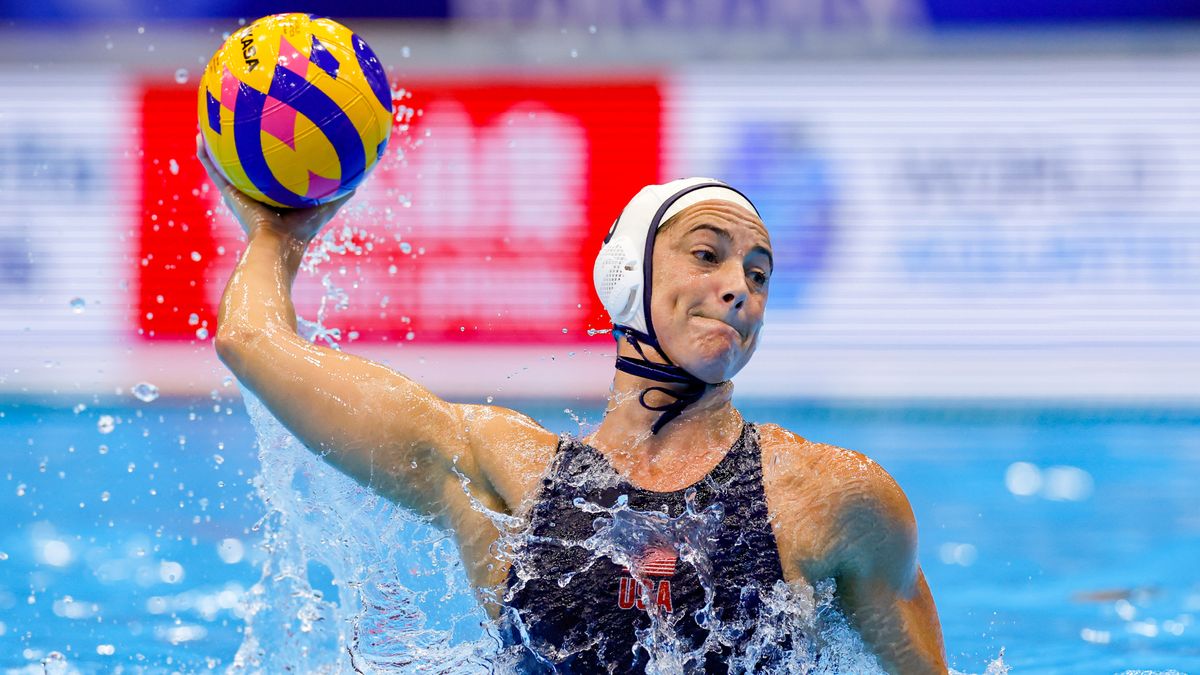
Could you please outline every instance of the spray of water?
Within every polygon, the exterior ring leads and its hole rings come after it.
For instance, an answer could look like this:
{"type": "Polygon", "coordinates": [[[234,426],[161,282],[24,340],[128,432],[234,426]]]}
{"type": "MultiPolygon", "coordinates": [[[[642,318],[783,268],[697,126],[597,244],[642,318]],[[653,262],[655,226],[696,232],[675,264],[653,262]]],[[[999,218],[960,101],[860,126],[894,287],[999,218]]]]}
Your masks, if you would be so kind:
{"type": "Polygon", "coordinates": [[[488,643],[479,627],[486,616],[479,610],[434,628],[424,609],[470,596],[451,539],[344,476],[300,445],[252,395],[246,394],[247,407],[258,432],[262,470],[253,483],[268,512],[257,524],[266,556],[260,581],[250,589],[246,602],[246,635],[229,671],[236,673],[314,672],[479,672],[486,669],[488,643]],[[472,625],[477,639],[455,640],[457,622],[472,625]],[[423,589],[405,579],[434,573],[441,587],[429,584],[423,589]],[[323,585],[316,580],[319,575],[331,580],[323,585]]]}

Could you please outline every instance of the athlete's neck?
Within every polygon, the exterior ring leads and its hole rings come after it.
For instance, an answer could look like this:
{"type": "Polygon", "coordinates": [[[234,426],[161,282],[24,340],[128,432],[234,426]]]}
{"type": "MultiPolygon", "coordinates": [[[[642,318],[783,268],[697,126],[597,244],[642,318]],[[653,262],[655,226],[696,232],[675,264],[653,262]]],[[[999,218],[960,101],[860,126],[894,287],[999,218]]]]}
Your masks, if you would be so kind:
{"type": "MultiPolygon", "coordinates": [[[[709,448],[725,450],[741,430],[742,418],[731,402],[733,387],[731,381],[707,386],[700,399],[683,410],[681,415],[668,423],[655,435],[650,429],[663,413],[643,407],[640,396],[652,386],[681,392],[686,386],[665,383],[640,377],[621,371],[616,371],[604,418],[595,433],[585,439],[590,445],[607,453],[636,456],[644,460],[655,462],[676,455],[694,457],[697,451],[709,448]]],[[[670,403],[674,398],[657,391],[646,392],[646,402],[654,406],[670,403]]],[[[618,345],[619,353],[637,356],[635,351],[622,340],[618,345]]],[[[646,350],[648,357],[654,350],[646,350]]]]}

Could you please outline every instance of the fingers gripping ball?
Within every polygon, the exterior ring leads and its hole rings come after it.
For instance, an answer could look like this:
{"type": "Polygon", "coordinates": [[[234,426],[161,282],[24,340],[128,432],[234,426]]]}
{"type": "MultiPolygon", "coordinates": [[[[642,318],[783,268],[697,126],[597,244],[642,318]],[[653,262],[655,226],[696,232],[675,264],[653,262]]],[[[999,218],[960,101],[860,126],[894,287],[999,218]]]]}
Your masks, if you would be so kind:
{"type": "Polygon", "coordinates": [[[257,200],[278,207],[308,207],[331,201],[352,191],[381,159],[389,139],[393,112],[390,88],[383,68],[365,40],[333,20],[293,12],[265,17],[235,32],[213,56],[200,82],[198,109],[201,132],[213,163],[235,187],[257,200]]]}

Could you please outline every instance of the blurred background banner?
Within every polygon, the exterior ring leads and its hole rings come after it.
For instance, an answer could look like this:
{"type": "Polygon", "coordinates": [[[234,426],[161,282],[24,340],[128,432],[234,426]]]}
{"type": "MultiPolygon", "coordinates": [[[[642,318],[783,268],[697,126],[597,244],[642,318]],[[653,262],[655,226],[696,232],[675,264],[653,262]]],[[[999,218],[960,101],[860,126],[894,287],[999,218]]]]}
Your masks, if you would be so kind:
{"type": "Polygon", "coordinates": [[[668,175],[695,173],[724,176],[754,197],[771,229],[777,260],[762,358],[751,366],[762,384],[785,394],[787,385],[852,395],[1187,396],[1194,394],[1200,351],[1200,203],[1194,198],[1200,182],[1200,81],[1193,77],[1197,61],[1144,58],[1122,62],[1065,58],[1052,64],[1019,59],[896,64],[860,63],[798,69],[786,67],[688,69],[673,81],[667,118],[668,175]]]}
{"type": "Polygon", "coordinates": [[[44,391],[60,387],[65,391],[107,389],[126,374],[120,366],[132,318],[128,297],[130,277],[123,267],[137,243],[132,202],[136,197],[137,144],[131,96],[135,91],[126,79],[110,73],[89,71],[46,74],[17,69],[0,70],[0,149],[0,195],[0,337],[0,391],[44,391]],[[79,107],[80,101],[90,101],[85,110],[79,107]]]}
{"type": "MultiPolygon", "coordinates": [[[[1139,31],[1077,29],[1054,41],[1028,39],[1062,15],[1026,4],[881,2],[850,5],[762,2],[514,3],[467,1],[405,4],[396,21],[381,22],[376,5],[321,7],[358,27],[390,69],[397,124],[388,155],[329,234],[337,254],[297,284],[297,306],[321,338],[386,362],[450,396],[602,392],[611,371],[612,341],[590,278],[599,241],[627,199],[643,184],[694,174],[725,178],[754,198],[770,227],[778,261],[761,351],[739,380],[743,394],[826,397],[1195,400],[1200,372],[1200,135],[1200,54],[1171,20],[1200,10],[1182,3],[1092,3],[1076,17],[1080,25],[1138,19],[1139,31]],[[803,10],[842,17],[805,32],[786,28],[803,10]]],[[[0,221],[3,334],[0,387],[14,392],[109,391],[148,379],[167,392],[206,392],[225,375],[211,349],[220,294],[244,242],[194,160],[196,77],[224,36],[245,20],[210,18],[234,11],[224,6],[115,4],[104,18],[79,5],[49,3],[36,10],[8,3],[0,50],[3,96],[0,165],[8,196],[0,221]],[[39,43],[72,40],[33,68],[23,66],[39,43]]],[[[248,17],[282,8],[239,4],[248,17]]]]}
{"type": "Polygon", "coordinates": [[[557,433],[585,433],[601,419],[613,371],[613,340],[590,281],[602,235],[641,185],[694,174],[725,178],[753,198],[770,228],[776,264],[759,352],[736,380],[738,410],[820,442],[863,451],[903,485],[921,528],[920,559],[938,603],[948,655],[957,673],[1199,672],[1197,645],[1200,446],[1200,3],[1193,0],[442,0],[309,2],[0,0],[0,430],[4,431],[0,548],[0,667],[26,673],[252,669],[257,640],[301,673],[355,654],[333,635],[340,620],[308,609],[358,587],[368,596],[392,662],[411,669],[411,642],[391,640],[397,617],[406,635],[474,658],[480,615],[445,533],[407,528],[354,502],[350,518],[320,518],[320,466],[262,415],[252,420],[213,348],[220,294],[246,242],[194,157],[199,75],[224,38],[261,15],[298,9],[331,15],[368,41],[387,71],[396,112],[394,133],[381,162],[308,256],[294,292],[305,335],[391,366],[449,400],[514,407],[557,433]],[[264,568],[267,554],[310,544],[327,553],[369,540],[395,556],[395,575],[361,588],[316,559],[264,568]],[[262,583],[287,577],[309,588],[265,609],[262,583]],[[309,529],[314,538],[277,537],[280,521],[309,529]]]}

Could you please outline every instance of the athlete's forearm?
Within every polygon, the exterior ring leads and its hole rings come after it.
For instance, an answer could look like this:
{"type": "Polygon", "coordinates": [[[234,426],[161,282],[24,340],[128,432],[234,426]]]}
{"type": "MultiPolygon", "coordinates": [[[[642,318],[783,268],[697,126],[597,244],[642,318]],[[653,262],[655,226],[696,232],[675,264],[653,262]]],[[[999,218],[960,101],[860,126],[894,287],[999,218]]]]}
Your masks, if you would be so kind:
{"type": "Polygon", "coordinates": [[[234,349],[259,337],[263,334],[296,333],[296,313],[291,297],[291,290],[307,245],[306,241],[268,227],[259,227],[252,230],[247,247],[237,265],[227,284],[220,304],[217,339],[218,352],[234,349]]]}

